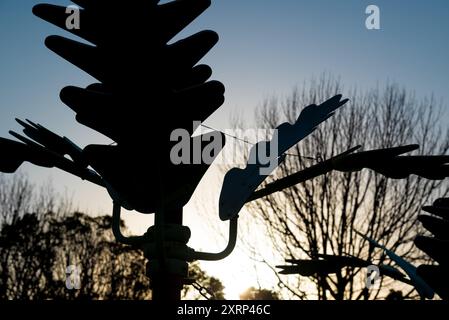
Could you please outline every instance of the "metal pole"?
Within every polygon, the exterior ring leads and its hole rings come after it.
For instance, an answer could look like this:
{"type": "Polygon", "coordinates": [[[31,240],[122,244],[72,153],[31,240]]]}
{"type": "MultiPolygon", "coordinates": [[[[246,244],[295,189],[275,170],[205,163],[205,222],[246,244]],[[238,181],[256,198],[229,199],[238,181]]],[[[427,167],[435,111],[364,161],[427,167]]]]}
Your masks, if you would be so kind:
{"type": "MultiPolygon", "coordinates": [[[[164,265],[168,263],[166,257],[164,256],[159,257],[160,267],[159,272],[151,276],[152,290],[152,299],[156,301],[179,301],[181,298],[181,291],[183,287],[183,277],[166,271],[169,269],[164,265]]],[[[155,220],[155,224],[156,230],[164,229],[168,225],[182,225],[182,208],[175,210],[166,210],[162,215],[157,212],[156,214],[158,219],[155,220]]],[[[158,233],[156,232],[156,238],[158,233]]]]}

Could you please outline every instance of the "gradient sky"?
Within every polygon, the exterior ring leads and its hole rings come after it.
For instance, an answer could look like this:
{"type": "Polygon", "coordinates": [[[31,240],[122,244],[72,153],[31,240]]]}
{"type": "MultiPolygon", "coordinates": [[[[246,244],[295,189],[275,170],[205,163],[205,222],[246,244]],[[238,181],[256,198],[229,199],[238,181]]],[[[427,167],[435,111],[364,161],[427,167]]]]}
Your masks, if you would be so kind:
{"type": "MultiPolygon", "coordinates": [[[[265,98],[275,94],[286,95],[293,87],[325,72],[340,76],[346,87],[370,88],[388,81],[394,81],[416,92],[418,96],[434,94],[437,99],[442,99],[446,106],[449,100],[449,0],[418,1],[406,0],[307,0],[214,0],[211,8],[184,32],[178,38],[206,28],[218,31],[221,40],[204,61],[214,68],[214,78],[223,82],[227,89],[225,105],[208,120],[207,124],[218,129],[226,129],[229,117],[235,112],[243,112],[248,119],[255,107],[265,98]],[[371,32],[365,28],[365,8],[371,4],[379,5],[381,12],[381,30],[371,32]]],[[[13,118],[28,118],[70,138],[81,145],[104,142],[108,140],[75,122],[73,112],[59,101],[59,90],[66,85],[88,85],[92,79],[45,48],[43,42],[46,35],[66,33],[32,16],[31,9],[38,0],[0,0],[0,136],[7,136],[10,129],[19,129],[13,118]]],[[[45,170],[26,165],[22,168],[36,184],[51,179],[58,190],[67,189],[82,209],[94,213],[109,213],[111,206],[107,194],[102,190],[56,170],[45,170]]],[[[190,206],[187,220],[193,231],[192,245],[204,249],[219,250],[215,243],[206,244],[204,234],[213,238],[213,232],[202,219],[206,213],[200,214],[190,206]]],[[[220,188],[220,179],[210,173],[194,197],[195,201],[215,201],[220,188]]],[[[241,266],[231,269],[230,265],[243,256],[237,253],[226,263],[230,274],[218,274],[230,286],[234,278],[231,274],[245,271],[250,265],[248,261],[239,260],[241,266]]],[[[152,220],[142,220],[140,215],[129,214],[127,220],[134,232],[143,233],[152,220]]],[[[242,288],[256,280],[248,274],[248,281],[241,281],[242,288]]],[[[208,271],[219,272],[217,265],[207,264],[208,271]]],[[[67,5],[71,2],[55,0],[51,3],[67,5]]],[[[216,207],[206,214],[216,218],[216,207]]]]}

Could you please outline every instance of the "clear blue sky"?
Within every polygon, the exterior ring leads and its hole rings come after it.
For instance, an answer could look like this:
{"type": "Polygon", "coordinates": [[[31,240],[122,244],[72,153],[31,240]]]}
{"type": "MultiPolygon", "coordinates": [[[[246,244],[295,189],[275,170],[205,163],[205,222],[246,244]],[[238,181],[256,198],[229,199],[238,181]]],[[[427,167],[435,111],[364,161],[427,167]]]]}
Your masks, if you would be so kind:
{"type": "MultiPolygon", "coordinates": [[[[213,0],[213,5],[184,35],[205,28],[216,29],[222,40],[206,59],[214,69],[214,77],[224,82],[227,88],[227,102],[219,114],[225,115],[234,108],[252,108],[267,95],[285,92],[305,80],[326,70],[340,76],[347,85],[373,86],[377,81],[394,80],[422,94],[434,93],[439,97],[449,97],[449,44],[448,40],[449,24],[449,2],[445,0],[418,1],[414,0],[346,0],[342,1],[328,0],[213,0]],[[377,4],[381,10],[381,31],[369,31],[364,28],[365,9],[368,4],[377,4]]],[[[45,35],[63,32],[36,18],[31,13],[31,7],[40,1],[32,0],[0,0],[0,37],[1,41],[0,78],[0,134],[14,125],[12,120],[16,116],[33,118],[76,138],[82,143],[89,143],[90,131],[74,123],[72,112],[58,101],[58,93],[60,88],[68,84],[87,84],[91,79],[46,49],[43,44],[45,35]]],[[[67,4],[71,2],[56,0],[52,3],[67,4]]]]}
{"type": "MultiPolygon", "coordinates": [[[[222,129],[226,129],[226,121],[234,110],[244,110],[247,116],[265,98],[273,94],[286,94],[297,84],[326,72],[340,76],[346,86],[373,87],[388,80],[396,82],[416,92],[418,96],[433,94],[449,104],[449,0],[416,1],[411,0],[213,0],[212,7],[182,35],[187,35],[205,28],[218,31],[221,41],[204,61],[214,68],[214,78],[223,82],[227,89],[225,106],[209,119],[209,125],[222,129]],[[381,12],[381,31],[368,31],[365,27],[365,8],[370,4],[379,5],[381,12]]],[[[90,143],[101,142],[105,139],[75,122],[73,112],[59,101],[59,90],[66,85],[86,85],[93,80],[45,48],[43,42],[48,34],[64,34],[64,32],[32,16],[31,9],[38,0],[0,0],[0,136],[6,136],[9,129],[18,128],[14,121],[15,117],[31,119],[71,138],[83,146],[90,143]]],[[[37,184],[51,176],[55,187],[62,189],[66,187],[75,194],[75,200],[80,203],[82,209],[89,209],[93,212],[110,210],[109,199],[104,192],[56,170],[43,170],[28,165],[23,168],[37,184]]],[[[53,0],[54,4],[70,4],[69,1],[53,0]]]]}

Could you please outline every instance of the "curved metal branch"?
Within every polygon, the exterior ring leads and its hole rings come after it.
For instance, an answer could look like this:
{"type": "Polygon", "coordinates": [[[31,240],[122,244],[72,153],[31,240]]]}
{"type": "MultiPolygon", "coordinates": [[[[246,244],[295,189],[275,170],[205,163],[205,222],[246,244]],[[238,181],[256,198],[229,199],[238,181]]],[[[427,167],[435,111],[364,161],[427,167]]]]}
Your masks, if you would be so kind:
{"type": "Polygon", "coordinates": [[[144,240],[142,236],[136,236],[128,237],[124,235],[121,231],[120,227],[121,217],[120,219],[121,213],[121,206],[115,202],[113,204],[113,214],[112,229],[114,236],[119,243],[130,245],[138,245],[142,244],[143,240],[144,240]]]}
{"type": "MultiPolygon", "coordinates": [[[[221,260],[225,258],[231,254],[234,249],[236,245],[237,240],[238,222],[238,216],[237,216],[230,220],[229,234],[229,238],[227,246],[222,252],[216,253],[212,253],[192,251],[187,250],[185,253],[186,258],[189,260],[193,260],[214,261],[221,260]]],[[[113,207],[113,215],[112,228],[114,236],[119,243],[130,245],[142,245],[145,241],[144,236],[139,236],[127,237],[121,232],[120,225],[121,207],[118,203],[114,202],[113,207]]]]}
{"type": "Polygon", "coordinates": [[[264,188],[254,192],[251,197],[247,201],[247,203],[264,197],[283,190],[285,189],[314,178],[327,173],[333,170],[333,165],[332,165],[335,160],[343,158],[348,155],[360,148],[360,146],[357,146],[346,151],[334,157],[324,161],[284,178],[280,179],[269,184],[264,188]]]}
{"type": "Polygon", "coordinates": [[[230,220],[229,233],[229,238],[227,246],[223,251],[219,253],[193,252],[191,253],[191,257],[193,260],[214,261],[222,260],[230,255],[234,249],[236,245],[237,240],[238,222],[238,215],[230,220]]]}

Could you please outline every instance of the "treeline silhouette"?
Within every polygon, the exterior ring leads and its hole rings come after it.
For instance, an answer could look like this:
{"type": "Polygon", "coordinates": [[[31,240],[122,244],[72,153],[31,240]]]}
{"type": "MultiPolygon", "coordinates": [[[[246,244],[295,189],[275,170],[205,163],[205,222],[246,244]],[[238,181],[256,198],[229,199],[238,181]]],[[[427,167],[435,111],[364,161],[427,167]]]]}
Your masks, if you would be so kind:
{"type": "MultiPolygon", "coordinates": [[[[108,216],[99,216],[93,217],[75,210],[69,198],[57,195],[49,185],[38,190],[23,176],[17,175],[8,180],[0,175],[0,299],[40,300],[45,299],[126,299],[151,299],[151,289],[149,280],[145,275],[145,259],[140,251],[116,242],[111,231],[112,218],[108,216]],[[75,266],[80,272],[80,289],[67,289],[68,266],[75,266]]],[[[190,273],[198,283],[213,292],[215,299],[224,299],[223,285],[219,279],[207,275],[195,262],[191,267],[190,273]]],[[[202,297],[191,287],[184,287],[183,296],[190,299],[198,299],[202,297]]],[[[123,222],[122,228],[126,230],[123,222]]]]}

